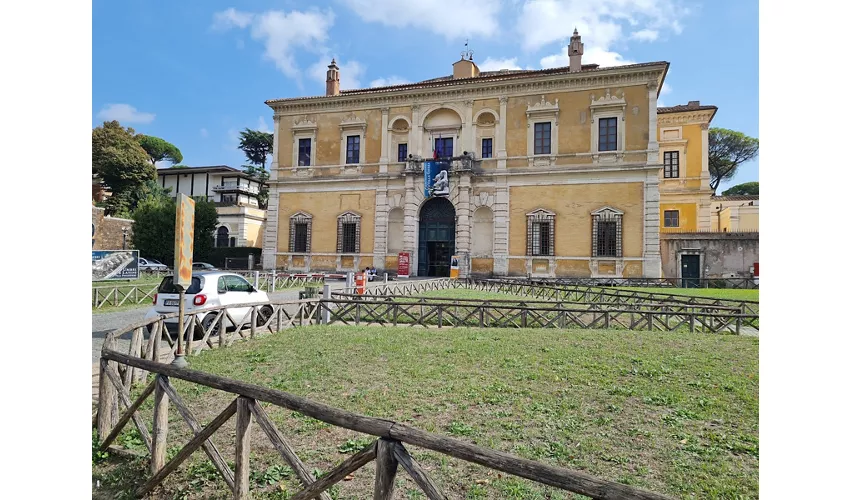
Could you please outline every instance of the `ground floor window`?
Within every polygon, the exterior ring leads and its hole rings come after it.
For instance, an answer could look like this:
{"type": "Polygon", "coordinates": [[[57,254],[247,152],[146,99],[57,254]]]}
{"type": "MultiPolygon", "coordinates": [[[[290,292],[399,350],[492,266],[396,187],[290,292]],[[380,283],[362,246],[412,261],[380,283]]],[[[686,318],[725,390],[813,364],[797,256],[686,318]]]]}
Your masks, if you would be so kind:
{"type": "Polygon", "coordinates": [[[337,245],[337,253],[360,253],[360,228],[361,216],[354,212],[348,211],[338,216],[337,245]]]}
{"type": "Polygon", "coordinates": [[[309,253],[311,244],[312,216],[304,212],[299,212],[290,217],[290,232],[289,251],[295,253],[309,253]]]}
{"type": "Polygon", "coordinates": [[[544,209],[538,209],[527,214],[527,255],[532,256],[551,256],[555,255],[554,246],[554,235],[555,213],[544,209]]]}

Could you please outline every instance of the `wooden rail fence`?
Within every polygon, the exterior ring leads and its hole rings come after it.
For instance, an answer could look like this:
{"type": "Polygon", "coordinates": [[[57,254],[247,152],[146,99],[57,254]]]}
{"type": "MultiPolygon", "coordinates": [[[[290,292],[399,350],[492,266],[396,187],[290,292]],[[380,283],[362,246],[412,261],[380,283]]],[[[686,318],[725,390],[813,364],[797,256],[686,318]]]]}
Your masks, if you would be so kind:
{"type": "MultiPolygon", "coordinates": [[[[405,445],[416,446],[561,489],[600,499],[666,499],[664,495],[595,477],[585,473],[548,465],[425,431],[394,421],[352,413],[288,393],[189,369],[182,369],[158,361],[159,356],[148,359],[130,354],[115,351],[115,338],[130,331],[136,339],[147,325],[138,324],[122,331],[108,334],[103,347],[100,363],[100,394],[97,426],[101,449],[106,450],[132,419],[150,455],[150,477],[134,493],[141,498],[151,493],[197,449],[201,447],[231,491],[234,499],[249,499],[251,436],[254,421],[302,483],[303,487],[292,499],[320,498],[330,500],[326,490],[371,461],[376,462],[373,499],[392,499],[394,492],[395,479],[400,465],[429,499],[447,499],[440,487],[408,452],[405,445]],[[370,445],[318,479],[313,478],[283,434],[279,431],[261,403],[285,408],[335,426],[370,435],[376,438],[370,445]],[[235,398],[207,426],[202,426],[169,381],[173,378],[231,393],[235,398]],[[169,419],[169,408],[172,404],[194,435],[170,460],[166,460],[169,419]],[[211,437],[235,414],[236,420],[235,466],[232,470],[211,437]],[[129,383],[136,379],[137,374],[152,374],[152,378],[135,401],[130,400],[129,383]],[[153,420],[150,431],[137,410],[152,394],[154,399],[153,420]],[[118,401],[126,410],[118,412],[118,401]],[[125,367],[123,380],[119,366],[125,367]]],[[[315,314],[317,301],[299,301],[297,309],[302,310],[310,304],[315,314]]]]}

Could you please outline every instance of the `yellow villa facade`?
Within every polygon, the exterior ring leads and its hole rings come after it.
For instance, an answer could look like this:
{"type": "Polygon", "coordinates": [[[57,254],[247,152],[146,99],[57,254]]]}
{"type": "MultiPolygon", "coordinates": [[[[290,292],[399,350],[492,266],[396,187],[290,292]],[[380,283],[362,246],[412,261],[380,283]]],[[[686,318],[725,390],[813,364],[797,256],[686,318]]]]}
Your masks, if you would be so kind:
{"type": "Polygon", "coordinates": [[[339,69],[334,60],[328,68],[326,96],[266,100],[274,112],[274,145],[267,224],[264,234],[263,266],[295,272],[344,272],[373,267],[395,273],[400,253],[409,255],[411,276],[447,276],[449,258],[457,255],[461,275],[661,277],[659,241],[665,211],[678,210],[678,230],[710,225],[707,159],[707,125],[717,108],[696,106],[657,109],[657,99],[670,63],[656,62],[608,68],[582,64],[583,44],[575,32],[570,45],[570,66],[543,70],[481,72],[472,60],[464,57],[453,65],[452,75],[417,83],[358,90],[339,90],[339,69]],[[678,177],[664,176],[664,156],[670,151],[678,154],[678,177]]]}

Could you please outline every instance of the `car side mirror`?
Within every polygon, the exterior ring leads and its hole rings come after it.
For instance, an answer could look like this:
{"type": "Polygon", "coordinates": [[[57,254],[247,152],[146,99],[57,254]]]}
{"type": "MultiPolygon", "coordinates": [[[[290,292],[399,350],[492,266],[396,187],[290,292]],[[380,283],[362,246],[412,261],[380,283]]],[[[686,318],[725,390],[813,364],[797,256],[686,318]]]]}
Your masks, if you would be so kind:
{"type": "Polygon", "coordinates": [[[257,291],[252,285],[249,285],[248,291],[249,293],[253,293],[257,291]]]}
{"type": "Polygon", "coordinates": [[[226,293],[226,289],[218,289],[218,294],[224,294],[226,293]]]}

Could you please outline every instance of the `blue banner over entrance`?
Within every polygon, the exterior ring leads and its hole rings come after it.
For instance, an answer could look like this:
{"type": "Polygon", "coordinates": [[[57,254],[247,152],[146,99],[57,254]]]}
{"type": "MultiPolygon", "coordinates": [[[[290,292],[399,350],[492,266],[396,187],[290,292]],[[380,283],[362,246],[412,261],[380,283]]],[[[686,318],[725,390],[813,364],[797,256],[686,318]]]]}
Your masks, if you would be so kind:
{"type": "Polygon", "coordinates": [[[424,178],[424,194],[426,198],[434,196],[444,196],[448,195],[448,173],[450,169],[450,163],[446,161],[432,160],[424,162],[423,172],[424,178]]]}
{"type": "Polygon", "coordinates": [[[424,194],[425,198],[431,197],[431,189],[433,185],[434,177],[436,174],[436,161],[425,161],[423,170],[424,178],[424,194]]]}

